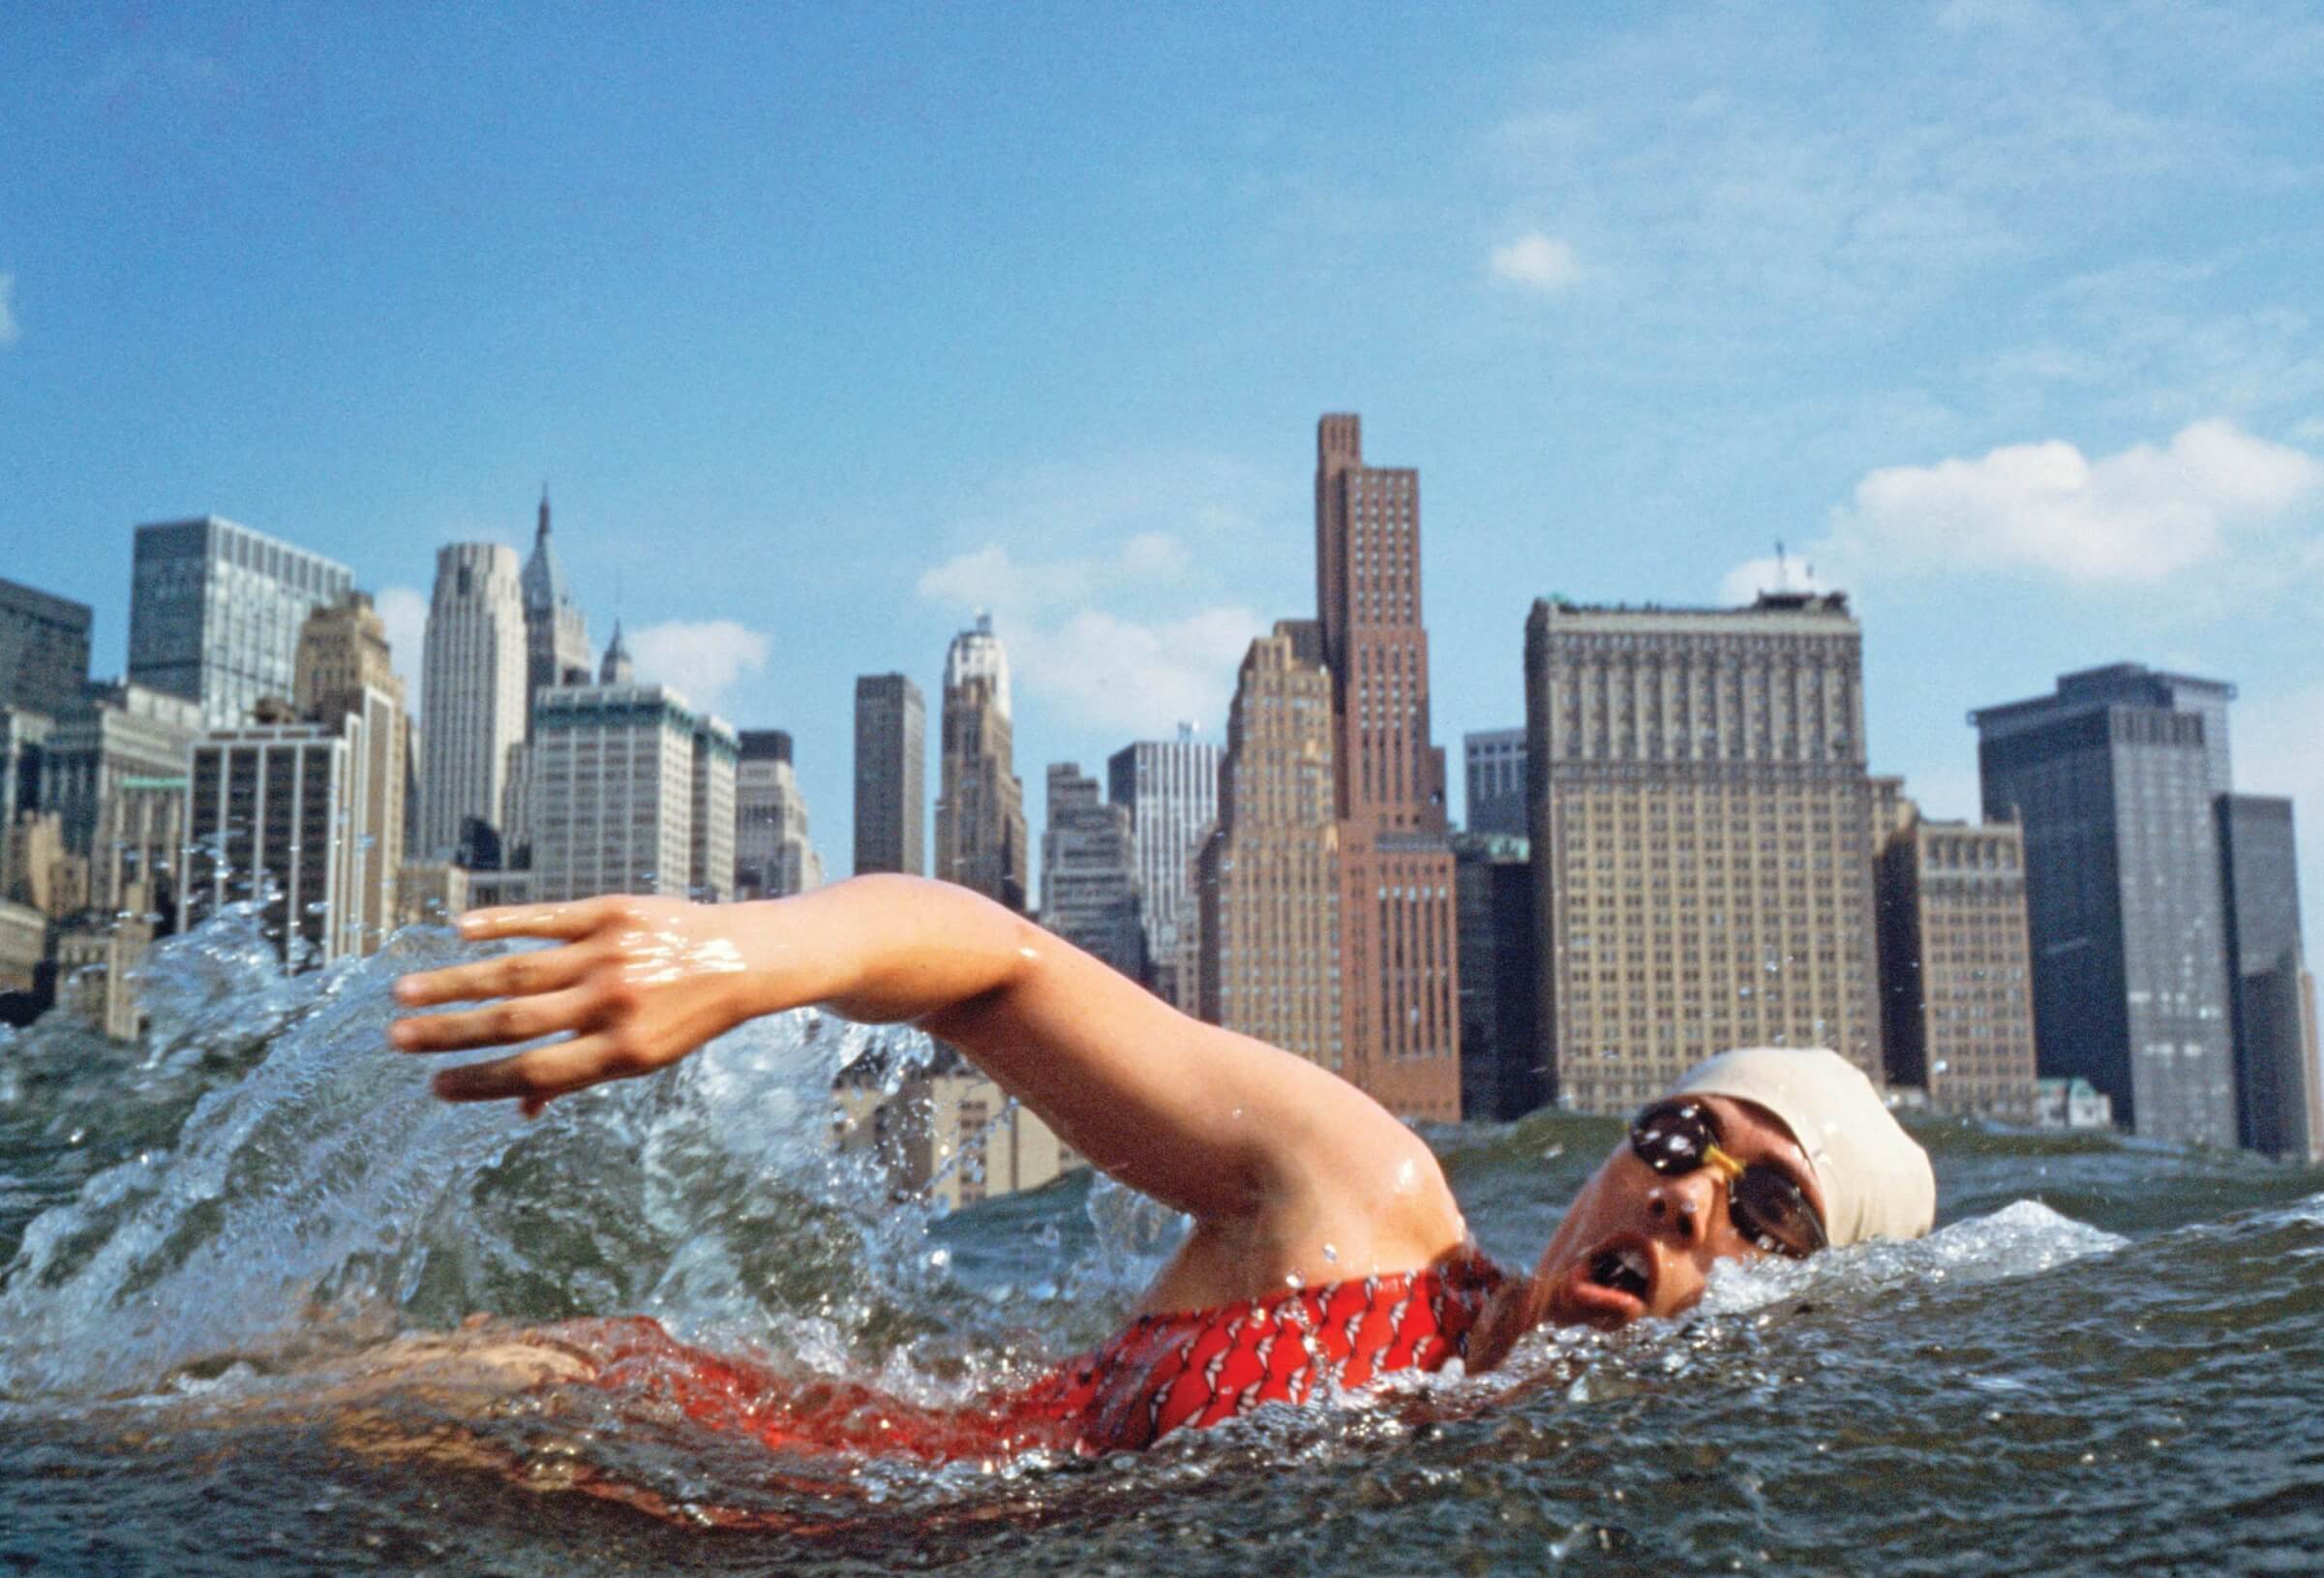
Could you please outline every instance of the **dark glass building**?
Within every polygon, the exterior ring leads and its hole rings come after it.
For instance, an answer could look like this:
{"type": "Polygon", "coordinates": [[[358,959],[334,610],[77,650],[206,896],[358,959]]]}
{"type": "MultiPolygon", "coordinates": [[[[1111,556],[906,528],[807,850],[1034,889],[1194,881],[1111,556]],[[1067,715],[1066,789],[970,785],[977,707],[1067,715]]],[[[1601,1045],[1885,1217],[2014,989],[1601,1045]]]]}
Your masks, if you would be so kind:
{"type": "Polygon", "coordinates": [[[2310,1083],[2315,1075],[2302,1009],[2303,948],[2300,928],[2293,806],[2289,799],[2227,793],[2215,801],[2225,895],[2226,937],[2231,980],[2231,1018],[2236,1058],[2239,1142],[2249,1148],[2301,1163],[2315,1159],[2323,1137],[2310,1132],[2310,1083]]]}
{"type": "Polygon", "coordinates": [[[1524,1115],[1549,1101],[1545,1049],[1539,1043],[1535,1006],[1534,897],[1528,841],[1523,836],[1468,831],[1453,835],[1460,981],[1462,1111],[1466,1119],[1510,1120],[1524,1115]]]}
{"type": "Polygon", "coordinates": [[[231,729],[249,723],[256,704],[263,697],[290,698],[294,690],[297,642],[308,614],[339,602],[353,587],[348,567],[226,520],[204,517],[137,527],[135,539],[129,664],[131,681],[199,702],[207,728],[231,729]]]}
{"type": "Polygon", "coordinates": [[[2226,789],[2225,708],[2232,686],[2125,664],[2063,677],[2055,694],[1976,712],[1984,809],[1987,819],[2023,824],[2039,1072],[2050,1077],[2082,1077],[2112,1099],[2115,1116],[2142,1137],[2226,1146],[2237,1142],[2235,1070],[2215,795],[2226,789]]]}
{"type": "Polygon", "coordinates": [[[89,677],[91,611],[88,606],[0,577],[0,707],[21,707],[54,717],[77,702],[89,677]]]}
{"type": "Polygon", "coordinates": [[[888,871],[922,876],[927,870],[925,839],[925,714],[921,691],[907,676],[894,673],[858,677],[855,697],[854,874],[888,871]]]}

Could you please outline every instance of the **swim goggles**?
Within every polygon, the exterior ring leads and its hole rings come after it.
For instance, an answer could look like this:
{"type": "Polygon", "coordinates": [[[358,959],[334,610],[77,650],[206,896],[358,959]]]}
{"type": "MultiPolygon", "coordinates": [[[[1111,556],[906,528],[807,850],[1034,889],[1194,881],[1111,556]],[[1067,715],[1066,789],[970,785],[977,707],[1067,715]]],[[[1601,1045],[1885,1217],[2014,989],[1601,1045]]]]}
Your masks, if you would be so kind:
{"type": "Polygon", "coordinates": [[[1720,1147],[1719,1124],[1709,1108],[1698,1100],[1672,1098],[1648,1106],[1632,1121],[1630,1133],[1634,1154],[1659,1176],[1680,1176],[1709,1166],[1724,1182],[1730,1218],[1740,1234],[1766,1252],[1801,1259],[1828,1246],[1823,1220],[1796,1182],[1783,1170],[1766,1163],[1744,1164],[1720,1147]]]}

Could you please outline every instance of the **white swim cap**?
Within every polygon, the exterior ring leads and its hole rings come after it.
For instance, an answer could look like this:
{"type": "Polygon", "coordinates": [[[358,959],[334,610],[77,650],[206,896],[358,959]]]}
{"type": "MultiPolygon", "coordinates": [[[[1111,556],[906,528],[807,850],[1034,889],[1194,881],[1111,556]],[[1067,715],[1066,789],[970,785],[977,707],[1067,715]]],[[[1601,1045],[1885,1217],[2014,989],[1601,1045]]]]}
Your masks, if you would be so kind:
{"type": "Polygon", "coordinates": [[[1727,1051],[1701,1063],[1678,1081],[1672,1094],[1710,1094],[1752,1103],[1782,1120],[1807,1154],[1823,1195],[1826,1233],[1833,1248],[1881,1237],[1907,1239],[1928,1232],[1934,1218],[1935,1184],[1927,1153],[1900,1127],[1863,1072],[1827,1048],[1759,1047],[1727,1051]]]}

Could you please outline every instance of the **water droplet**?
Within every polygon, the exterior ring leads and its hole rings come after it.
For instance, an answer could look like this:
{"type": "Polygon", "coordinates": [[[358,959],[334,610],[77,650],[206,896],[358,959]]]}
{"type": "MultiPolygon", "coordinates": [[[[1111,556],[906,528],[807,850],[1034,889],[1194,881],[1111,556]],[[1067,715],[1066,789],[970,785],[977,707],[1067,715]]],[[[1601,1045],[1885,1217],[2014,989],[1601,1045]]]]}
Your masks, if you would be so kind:
{"type": "Polygon", "coordinates": [[[1338,1258],[1338,1252],[1335,1245],[1327,1242],[1322,1247],[1322,1255],[1327,1262],[1337,1263],[1338,1258]]]}

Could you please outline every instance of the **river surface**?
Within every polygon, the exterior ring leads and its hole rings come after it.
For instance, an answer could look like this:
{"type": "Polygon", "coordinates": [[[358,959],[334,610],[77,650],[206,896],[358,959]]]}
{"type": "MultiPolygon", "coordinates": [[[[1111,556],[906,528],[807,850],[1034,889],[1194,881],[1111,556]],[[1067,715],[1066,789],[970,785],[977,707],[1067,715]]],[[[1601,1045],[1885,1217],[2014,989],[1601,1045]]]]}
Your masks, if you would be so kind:
{"type": "MultiPolygon", "coordinates": [[[[541,1120],[431,1101],[419,1066],[382,1050],[391,979],[460,954],[446,931],[409,930],[377,959],[284,980],[247,920],[232,916],[158,950],[144,985],[155,1024],[141,1047],[113,1047],[53,1016],[0,1047],[0,1566],[43,1573],[2324,1573],[2324,1176],[2237,1155],[1936,1122],[1916,1126],[1937,1162],[1941,1227],[1931,1238],[1723,1274],[1693,1318],[1615,1334],[1537,1334],[1500,1375],[1436,1377],[1344,1406],[1280,1411],[1095,1462],[1046,1455],[948,1464],[779,1453],[638,1395],[547,1384],[456,1405],[418,1387],[349,1406],[328,1382],[486,1311],[492,1332],[591,1316],[649,1313],[683,1341],[757,1364],[802,1387],[860,1381],[920,1408],[952,1407],[1107,1336],[1173,1240],[1168,1213],[1088,1175],[946,1217],[890,1199],[865,1159],[832,1153],[832,1076],[867,1052],[899,1071],[926,1052],[917,1037],[801,1013],[746,1026],[673,1072],[559,1103],[541,1120]]],[[[1619,1125],[1549,1112],[1513,1125],[1430,1131],[1485,1249],[1525,1264],[1619,1125]]]]}

